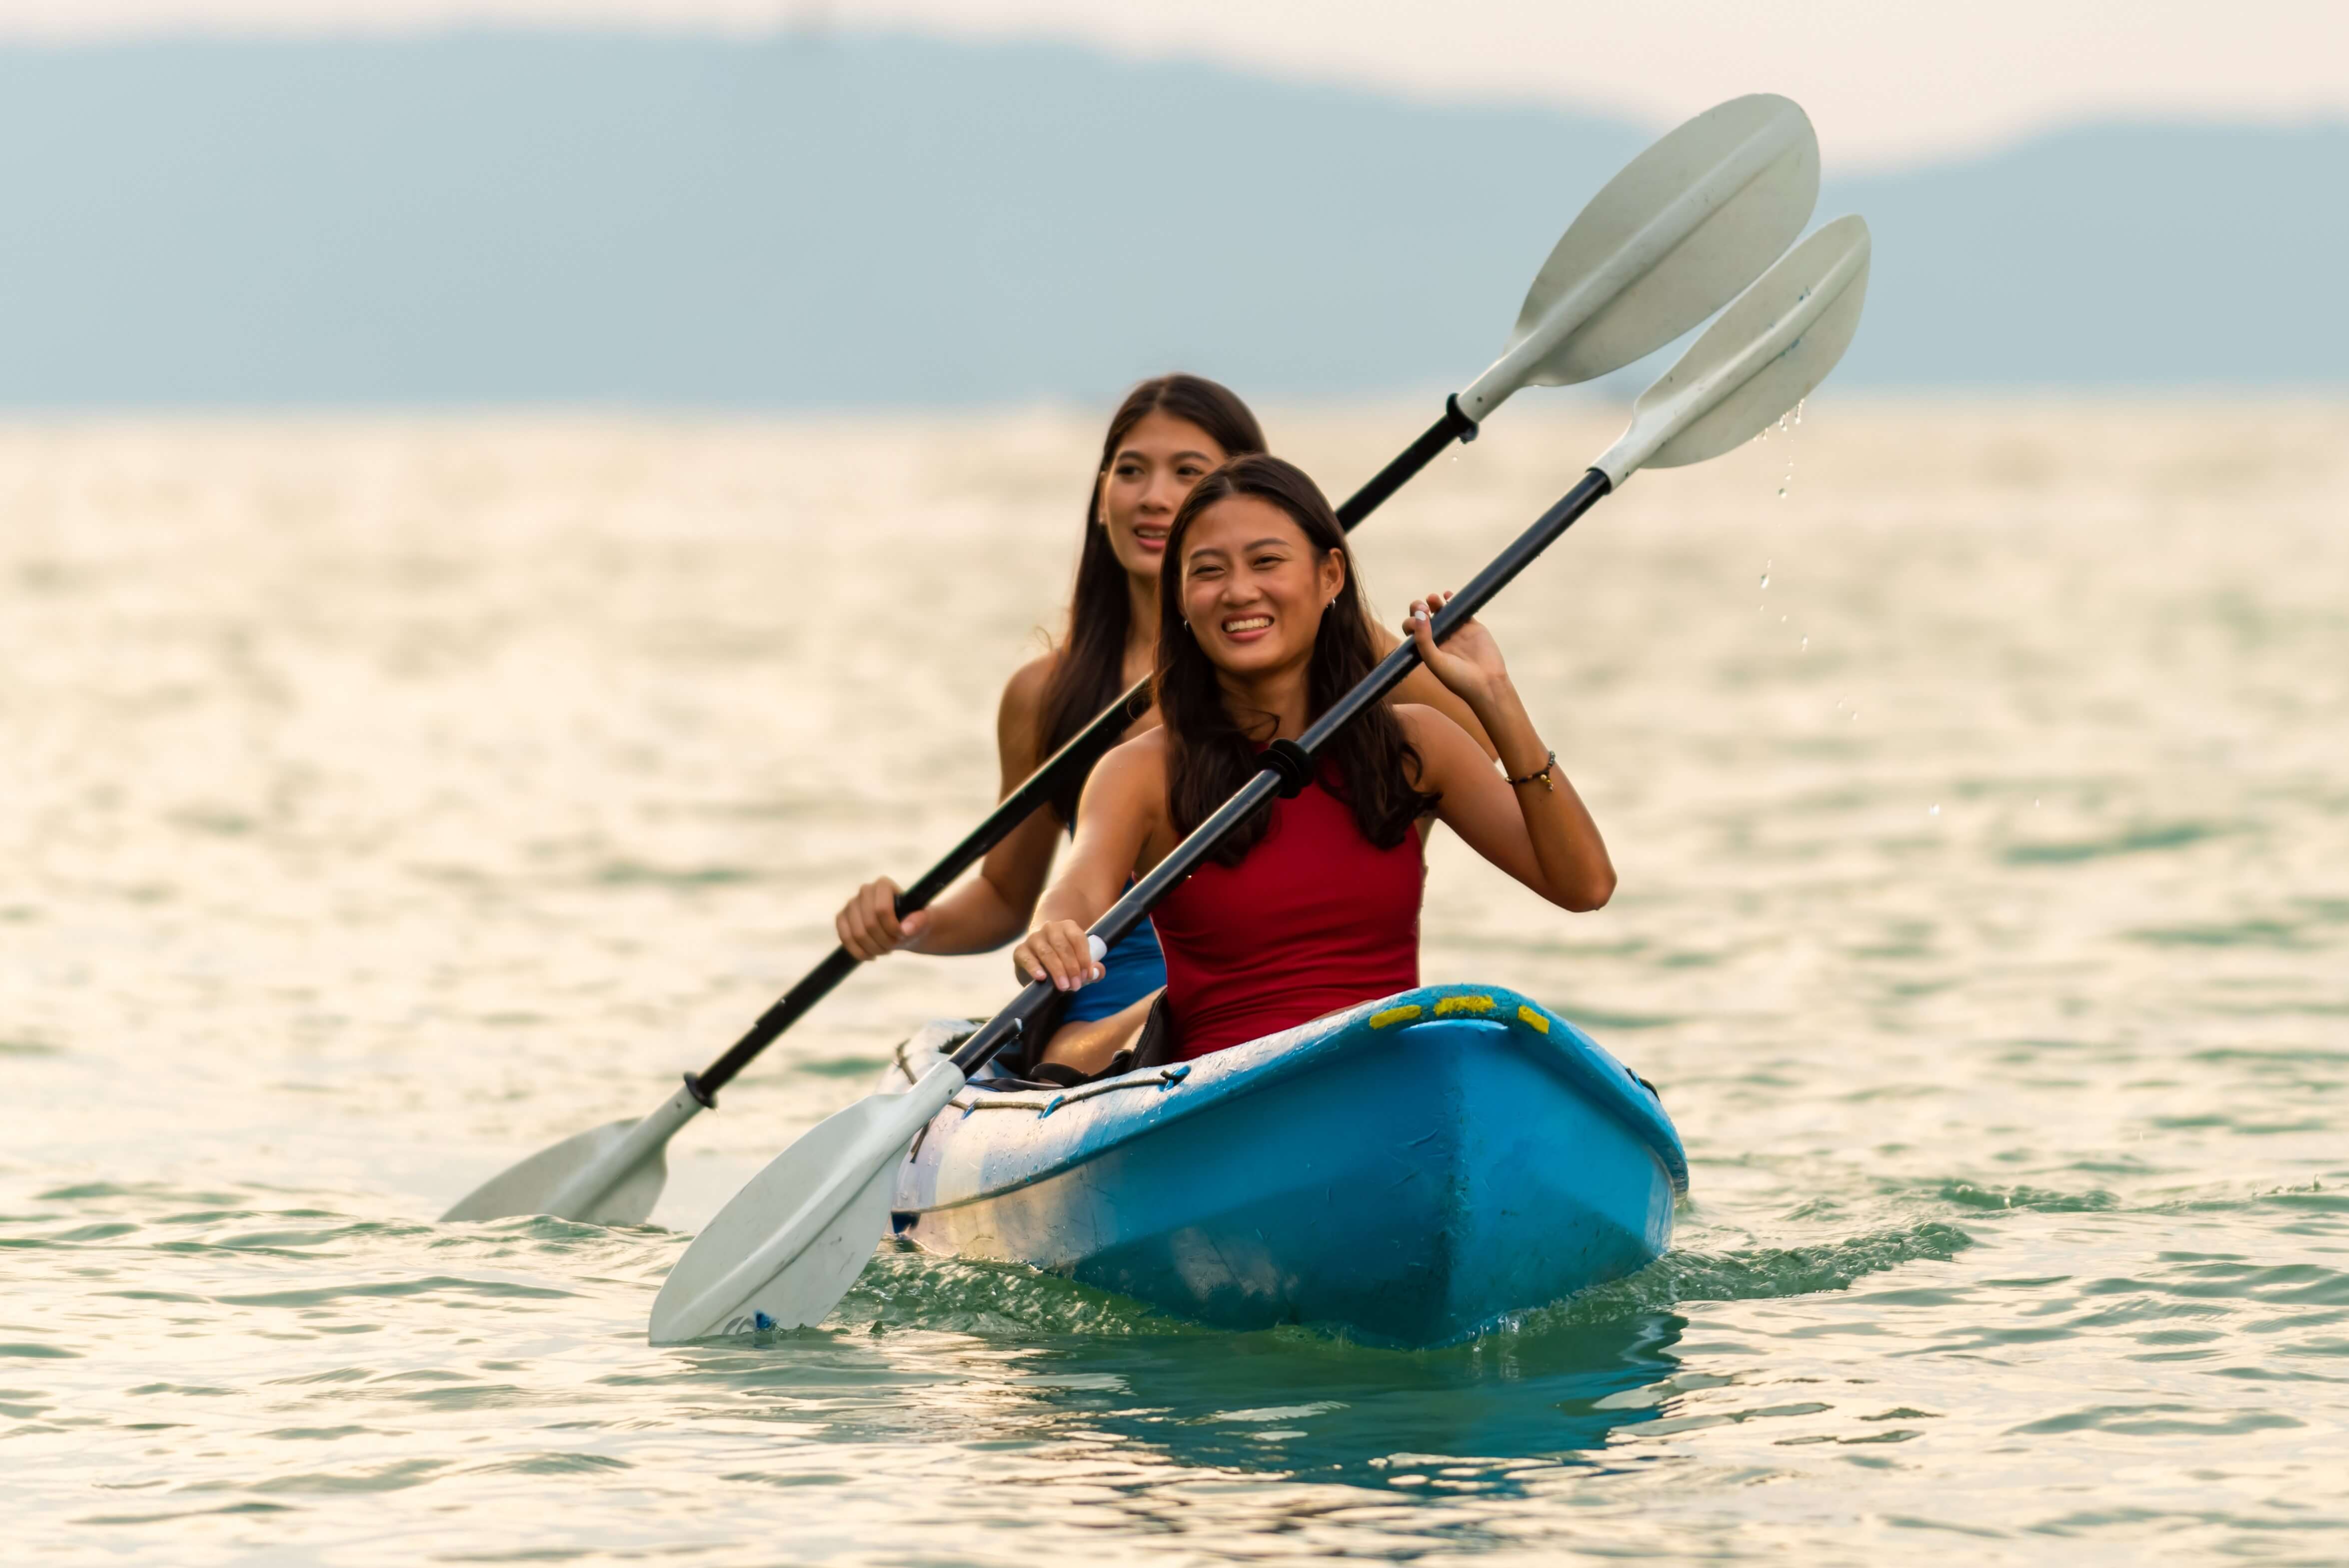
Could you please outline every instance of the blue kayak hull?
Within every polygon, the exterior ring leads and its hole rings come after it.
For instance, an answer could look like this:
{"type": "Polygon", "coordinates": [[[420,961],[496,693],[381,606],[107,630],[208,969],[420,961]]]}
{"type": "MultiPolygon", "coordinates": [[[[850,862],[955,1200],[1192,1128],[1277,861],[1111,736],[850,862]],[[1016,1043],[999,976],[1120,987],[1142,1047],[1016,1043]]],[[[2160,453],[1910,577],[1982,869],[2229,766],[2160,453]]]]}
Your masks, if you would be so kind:
{"type": "Polygon", "coordinates": [[[926,1129],[899,1173],[894,1203],[897,1233],[929,1251],[968,1258],[1024,1263],[1217,1326],[1254,1329],[1289,1322],[1322,1326],[1368,1342],[1414,1346],[1456,1342],[1518,1312],[1642,1268],[1670,1243],[1674,1201],[1688,1181],[1681,1140],[1651,1090],[1567,1020],[1504,988],[1457,985],[1423,988],[1174,1068],[1148,1068],[1067,1091],[968,1088],[926,1129]]]}

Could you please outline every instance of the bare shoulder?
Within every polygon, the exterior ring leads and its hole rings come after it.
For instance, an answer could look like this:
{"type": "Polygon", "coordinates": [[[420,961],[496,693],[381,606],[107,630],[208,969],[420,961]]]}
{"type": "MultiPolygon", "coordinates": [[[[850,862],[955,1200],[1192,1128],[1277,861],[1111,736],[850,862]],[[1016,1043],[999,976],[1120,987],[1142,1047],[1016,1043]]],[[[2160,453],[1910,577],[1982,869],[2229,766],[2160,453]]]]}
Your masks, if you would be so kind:
{"type": "Polygon", "coordinates": [[[1040,758],[1038,747],[1045,694],[1058,655],[1050,653],[1037,656],[1019,666],[1008,680],[998,707],[998,748],[1009,769],[1024,777],[1040,758]]]}
{"type": "Polygon", "coordinates": [[[1167,772],[1169,747],[1164,727],[1155,726],[1110,749],[1096,767],[1095,777],[1115,780],[1117,789],[1152,789],[1163,794],[1167,772]]]}
{"type": "Polygon", "coordinates": [[[1487,762],[1482,748],[1455,719],[1437,708],[1419,703],[1402,702],[1392,704],[1392,709],[1402,729],[1404,738],[1419,754],[1428,777],[1434,777],[1470,761],[1480,765],[1487,762]]]}
{"type": "Polygon", "coordinates": [[[1046,653],[1030,659],[1015,670],[1006,684],[999,707],[1000,716],[1004,720],[1023,719],[1031,728],[1041,708],[1045,692],[1059,656],[1057,653],[1046,653]]]}
{"type": "Polygon", "coordinates": [[[1450,716],[1428,705],[1413,702],[1394,702],[1390,707],[1404,731],[1405,737],[1414,744],[1432,743],[1441,745],[1452,735],[1465,737],[1465,732],[1450,716]]]}
{"type": "Polygon", "coordinates": [[[1099,833],[1122,842],[1124,833],[1133,832],[1138,841],[1146,838],[1164,813],[1168,749],[1162,731],[1155,727],[1112,748],[1102,756],[1085,784],[1078,818],[1079,844],[1089,844],[1099,833]]]}

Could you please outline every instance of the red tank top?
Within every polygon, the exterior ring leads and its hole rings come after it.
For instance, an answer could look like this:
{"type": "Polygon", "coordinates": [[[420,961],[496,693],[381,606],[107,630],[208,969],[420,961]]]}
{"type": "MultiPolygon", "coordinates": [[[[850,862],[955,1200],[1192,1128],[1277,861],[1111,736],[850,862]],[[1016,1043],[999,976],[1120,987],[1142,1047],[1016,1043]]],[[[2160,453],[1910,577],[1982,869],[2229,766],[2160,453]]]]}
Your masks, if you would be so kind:
{"type": "Polygon", "coordinates": [[[1294,799],[1275,801],[1267,833],[1236,867],[1207,861],[1159,903],[1153,914],[1166,967],[1166,1004],[1182,1058],[1195,1057],[1288,1028],[1343,1007],[1416,987],[1423,860],[1416,823],[1394,848],[1380,851],[1362,835],[1349,807],[1318,781],[1294,799]]]}

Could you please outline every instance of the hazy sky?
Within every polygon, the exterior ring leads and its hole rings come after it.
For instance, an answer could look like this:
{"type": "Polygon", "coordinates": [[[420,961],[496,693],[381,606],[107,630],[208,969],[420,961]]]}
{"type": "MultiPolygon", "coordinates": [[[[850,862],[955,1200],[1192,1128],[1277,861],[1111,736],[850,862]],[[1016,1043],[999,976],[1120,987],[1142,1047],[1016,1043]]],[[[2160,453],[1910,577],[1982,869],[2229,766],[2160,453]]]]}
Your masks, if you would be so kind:
{"type": "Polygon", "coordinates": [[[184,28],[320,32],[490,23],[598,24],[760,29],[792,21],[899,27],[972,36],[1058,36],[1135,55],[1204,57],[1280,74],[1361,83],[1439,98],[1537,100],[1616,113],[1661,126],[1734,93],[1764,88],[1794,95],[1813,113],[1830,159],[1847,168],[1967,153],[2053,124],[2095,117],[2285,119],[2349,117],[2349,0],[0,0],[0,36],[71,37],[184,28]]]}

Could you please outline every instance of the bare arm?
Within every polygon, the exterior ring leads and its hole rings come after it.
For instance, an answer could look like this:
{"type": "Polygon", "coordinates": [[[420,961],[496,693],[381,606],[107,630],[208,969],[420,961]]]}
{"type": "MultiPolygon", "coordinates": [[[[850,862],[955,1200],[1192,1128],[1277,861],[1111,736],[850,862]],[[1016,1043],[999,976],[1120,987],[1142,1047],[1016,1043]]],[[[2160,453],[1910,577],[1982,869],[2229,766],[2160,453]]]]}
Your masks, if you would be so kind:
{"type": "Polygon", "coordinates": [[[1155,728],[1112,750],[1096,768],[1081,797],[1078,830],[1066,867],[1037,903],[1034,927],[1014,951],[1015,976],[1021,982],[1048,978],[1063,990],[1073,990],[1102,976],[1103,969],[1091,955],[1085,930],[1116,902],[1164,814],[1165,779],[1164,734],[1155,728]]]}
{"type": "MultiPolygon", "coordinates": [[[[1388,699],[1394,704],[1419,704],[1443,714],[1465,732],[1490,758],[1498,756],[1495,743],[1470,705],[1443,685],[1424,665],[1411,671],[1388,699]]],[[[1377,645],[1381,658],[1398,645],[1399,639],[1382,626],[1376,628],[1377,645]]]]}
{"type": "MultiPolygon", "coordinates": [[[[1049,874],[1061,831],[1058,818],[1048,807],[1034,812],[986,854],[977,875],[959,883],[924,910],[898,919],[894,911],[900,886],[885,876],[864,884],[840,912],[834,922],[842,945],[862,961],[898,949],[947,954],[990,951],[1015,938],[1025,927],[1049,874]]],[[[1036,747],[1041,696],[1051,666],[1049,655],[1022,666],[1007,685],[998,713],[998,739],[1001,780],[999,800],[1030,776],[1040,760],[1036,747]]]]}
{"type": "MultiPolygon", "coordinates": [[[[1497,776],[1462,728],[1440,713],[1416,707],[1397,709],[1422,759],[1421,787],[1443,797],[1436,814],[1477,852],[1554,904],[1579,913],[1605,905],[1617,884],[1614,870],[1597,826],[1561,768],[1549,766],[1547,786],[1538,778],[1513,784],[1497,776]]],[[[1495,644],[1478,622],[1467,621],[1439,648],[1428,623],[1410,623],[1430,670],[1475,711],[1498,748],[1500,763],[1511,779],[1525,779],[1544,770],[1548,754],[1508,676],[1495,644]]],[[[1439,609],[1449,593],[1430,593],[1413,608],[1439,609]]]]}

